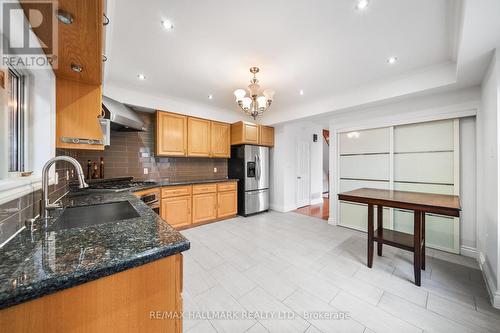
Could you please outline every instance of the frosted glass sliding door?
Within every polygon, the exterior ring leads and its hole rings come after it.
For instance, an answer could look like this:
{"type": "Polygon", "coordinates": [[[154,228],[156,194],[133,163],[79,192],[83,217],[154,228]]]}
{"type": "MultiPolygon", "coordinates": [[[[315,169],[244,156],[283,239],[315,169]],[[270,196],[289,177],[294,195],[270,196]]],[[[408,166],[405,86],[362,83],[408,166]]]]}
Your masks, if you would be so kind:
{"type": "MultiPolygon", "coordinates": [[[[379,128],[362,131],[339,134],[339,188],[340,192],[348,191],[365,187],[389,189],[390,173],[390,128],[379,128]]],[[[367,205],[344,202],[339,202],[339,224],[351,228],[359,230],[366,231],[367,223],[367,205]]],[[[384,225],[389,226],[390,220],[390,212],[387,208],[384,212],[384,225]]]]}
{"type": "MultiPolygon", "coordinates": [[[[458,159],[459,148],[458,135],[458,120],[446,120],[440,121],[399,126],[394,127],[394,190],[400,190],[444,194],[458,194],[458,174],[459,170],[458,159]]],[[[426,214],[426,246],[455,253],[459,253],[459,219],[431,214],[426,214]]],[[[409,212],[400,210],[394,210],[393,220],[395,230],[409,233],[413,233],[413,214],[409,212]]]]}
{"type": "MultiPolygon", "coordinates": [[[[444,194],[459,194],[459,132],[459,119],[446,120],[366,130],[339,134],[339,193],[365,187],[444,194]]],[[[428,247],[459,253],[459,219],[430,214],[426,214],[426,242],[428,247]]],[[[339,213],[338,217],[340,225],[366,231],[367,205],[358,205],[339,201],[339,213]]],[[[384,227],[408,233],[413,233],[413,212],[395,209],[384,209],[384,227]]]]}

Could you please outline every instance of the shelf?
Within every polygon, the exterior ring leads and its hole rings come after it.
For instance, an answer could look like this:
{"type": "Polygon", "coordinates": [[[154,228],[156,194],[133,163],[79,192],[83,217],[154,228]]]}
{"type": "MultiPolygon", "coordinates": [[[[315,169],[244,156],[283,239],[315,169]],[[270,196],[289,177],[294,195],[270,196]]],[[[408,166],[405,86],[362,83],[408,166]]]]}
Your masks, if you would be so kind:
{"type": "Polygon", "coordinates": [[[403,249],[409,251],[414,252],[414,235],[392,230],[383,228],[380,238],[378,234],[378,229],[374,231],[374,241],[378,242],[403,249]]]}

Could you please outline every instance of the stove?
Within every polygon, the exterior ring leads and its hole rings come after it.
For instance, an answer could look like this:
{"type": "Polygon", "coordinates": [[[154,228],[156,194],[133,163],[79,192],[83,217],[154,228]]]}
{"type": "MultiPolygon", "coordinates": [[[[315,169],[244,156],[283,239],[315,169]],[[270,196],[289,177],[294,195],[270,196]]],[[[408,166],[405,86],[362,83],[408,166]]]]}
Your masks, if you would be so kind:
{"type": "Polygon", "coordinates": [[[125,177],[123,178],[117,178],[102,180],[96,180],[89,183],[88,191],[99,192],[120,192],[129,191],[139,187],[150,186],[158,184],[153,181],[133,181],[133,177],[125,177]]]}

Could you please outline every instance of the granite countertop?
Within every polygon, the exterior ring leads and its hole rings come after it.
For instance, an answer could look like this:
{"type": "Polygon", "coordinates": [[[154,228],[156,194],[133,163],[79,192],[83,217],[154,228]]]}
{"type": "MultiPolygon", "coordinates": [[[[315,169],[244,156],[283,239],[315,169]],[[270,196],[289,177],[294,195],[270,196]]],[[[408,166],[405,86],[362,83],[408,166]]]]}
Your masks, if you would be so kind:
{"type": "Polygon", "coordinates": [[[162,180],[158,181],[152,180],[147,182],[149,183],[144,185],[138,186],[133,189],[135,192],[148,189],[157,187],[170,186],[188,185],[201,184],[213,183],[230,182],[238,182],[240,179],[224,178],[220,179],[201,180],[179,181],[168,181],[162,180]]]}
{"type": "Polygon", "coordinates": [[[31,300],[68,288],[172,255],[189,249],[190,242],[163,220],[130,192],[110,193],[88,193],[84,192],[67,195],[62,201],[64,206],[81,206],[120,201],[128,201],[139,214],[139,217],[85,227],[52,231],[51,227],[56,221],[62,210],[54,213],[54,218],[49,221],[49,228],[45,229],[40,221],[36,221],[34,231],[24,230],[2,248],[0,250],[0,309],[31,300]]]}
{"type": "Polygon", "coordinates": [[[224,178],[222,179],[201,180],[193,181],[165,181],[159,182],[159,186],[169,186],[182,185],[201,184],[210,183],[231,182],[237,182],[238,180],[239,179],[234,179],[224,178]]]}

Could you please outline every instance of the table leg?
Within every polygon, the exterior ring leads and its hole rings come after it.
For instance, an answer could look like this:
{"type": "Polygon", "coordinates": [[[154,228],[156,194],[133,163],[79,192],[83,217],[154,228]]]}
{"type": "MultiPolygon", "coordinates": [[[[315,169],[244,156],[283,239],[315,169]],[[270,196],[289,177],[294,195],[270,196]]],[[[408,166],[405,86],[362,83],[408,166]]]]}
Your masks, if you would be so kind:
{"type": "Polygon", "coordinates": [[[421,246],[420,246],[422,238],[421,237],[421,219],[422,213],[419,211],[414,211],[414,270],[415,284],[420,287],[421,283],[421,264],[422,266],[421,260],[422,256],[421,255],[421,246]]]}
{"type": "Polygon", "coordinates": [[[425,239],[425,212],[422,212],[421,219],[422,241],[423,239],[422,252],[422,262],[421,266],[422,270],[425,270],[426,262],[426,258],[425,239]]]}
{"type": "Polygon", "coordinates": [[[373,259],[373,254],[374,246],[373,241],[374,233],[373,208],[373,204],[368,204],[368,241],[367,243],[368,247],[367,256],[368,254],[367,263],[368,267],[370,268],[372,267],[373,259]]]}
{"type": "MultiPolygon", "coordinates": [[[[379,205],[377,205],[377,235],[378,239],[381,239],[382,237],[383,221],[383,206],[379,205]]],[[[377,252],[378,256],[382,256],[382,247],[383,243],[381,242],[377,242],[377,252]]]]}

